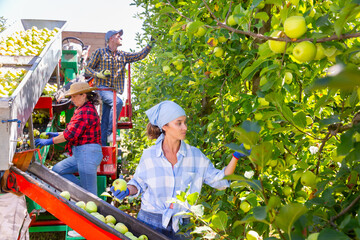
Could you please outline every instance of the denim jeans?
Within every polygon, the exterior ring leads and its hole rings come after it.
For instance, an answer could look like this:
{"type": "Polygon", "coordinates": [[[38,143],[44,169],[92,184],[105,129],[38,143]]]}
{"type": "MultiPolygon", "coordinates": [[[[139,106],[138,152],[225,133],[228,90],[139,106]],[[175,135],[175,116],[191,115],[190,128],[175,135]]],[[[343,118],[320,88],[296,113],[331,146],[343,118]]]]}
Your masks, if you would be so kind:
{"type": "MultiPolygon", "coordinates": [[[[166,229],[162,227],[162,214],[158,214],[149,212],[142,210],[140,210],[137,217],[138,220],[146,224],[153,229],[163,234],[169,238],[175,240],[181,240],[192,239],[191,234],[190,236],[190,231],[186,232],[185,234],[175,233],[172,228],[172,223],[171,219],[166,229]]],[[[190,218],[183,218],[183,224],[181,225],[185,225],[190,222],[190,218]]]]}
{"type": "Polygon", "coordinates": [[[97,144],[86,144],[78,146],[72,146],[73,156],[67,158],[59,162],[53,166],[52,170],[65,178],[78,185],[90,192],[97,195],[97,168],[100,164],[103,158],[101,145],[97,144]],[[73,174],[77,172],[79,173],[79,179],[73,174]]]}
{"type": "MultiPolygon", "coordinates": [[[[101,142],[103,146],[107,146],[107,136],[108,136],[112,133],[113,115],[113,91],[98,91],[99,94],[102,100],[102,106],[101,127],[101,142]]],[[[117,95],[116,98],[116,115],[117,115],[116,119],[118,119],[121,111],[122,110],[123,102],[117,95]]],[[[102,88],[108,88],[104,85],[100,85],[97,87],[102,88]]]]}

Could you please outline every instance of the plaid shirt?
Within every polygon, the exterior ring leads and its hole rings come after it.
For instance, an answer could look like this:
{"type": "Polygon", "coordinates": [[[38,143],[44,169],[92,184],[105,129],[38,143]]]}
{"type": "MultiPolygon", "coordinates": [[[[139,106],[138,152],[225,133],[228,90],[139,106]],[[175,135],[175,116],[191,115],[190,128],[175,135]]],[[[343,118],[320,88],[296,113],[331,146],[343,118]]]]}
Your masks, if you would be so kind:
{"type": "Polygon", "coordinates": [[[91,102],[87,101],[85,104],[76,109],[73,116],[67,126],[63,134],[65,138],[68,142],[65,147],[69,152],[72,156],[72,146],[77,146],[87,144],[101,144],[100,119],[94,106],[91,102]]]}
{"type": "Polygon", "coordinates": [[[171,204],[168,201],[176,197],[178,191],[185,191],[189,185],[189,193],[200,192],[203,184],[204,183],[217,189],[224,189],[229,186],[229,182],[222,179],[225,175],[223,170],[216,169],[211,162],[200,150],[181,141],[181,145],[177,155],[178,162],[173,166],[166,158],[162,149],[162,141],[159,141],[157,144],[144,151],[133,178],[127,184],[135,186],[138,190],[137,197],[141,192],[141,209],[154,213],[162,214],[162,226],[166,228],[171,218],[173,219],[173,228],[175,232],[179,229],[178,224],[180,220],[183,216],[174,216],[175,214],[187,210],[178,204],[171,204]]]}
{"type": "Polygon", "coordinates": [[[139,52],[133,53],[126,52],[122,51],[117,51],[113,54],[110,50],[109,47],[97,49],[91,57],[87,65],[86,69],[86,73],[94,77],[94,85],[97,86],[102,85],[115,88],[121,95],[124,90],[124,86],[125,74],[126,70],[125,67],[127,63],[138,61],[146,57],[152,48],[148,45],[139,52]],[[111,70],[111,76],[107,79],[101,79],[96,77],[96,73],[104,70],[111,70]]]}

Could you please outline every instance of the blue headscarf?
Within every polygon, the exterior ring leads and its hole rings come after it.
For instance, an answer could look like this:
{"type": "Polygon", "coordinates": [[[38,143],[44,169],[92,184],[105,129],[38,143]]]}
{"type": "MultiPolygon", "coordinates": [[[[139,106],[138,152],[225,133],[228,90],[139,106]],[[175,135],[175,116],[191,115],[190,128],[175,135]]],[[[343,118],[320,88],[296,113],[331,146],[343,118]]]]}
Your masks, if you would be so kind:
{"type": "MultiPolygon", "coordinates": [[[[179,105],[172,101],[163,101],[149,109],[145,112],[148,117],[151,124],[160,128],[161,132],[162,131],[162,127],[166,124],[177,118],[182,116],[186,116],[185,111],[179,105]]],[[[164,138],[164,134],[161,134],[157,140],[157,142],[158,142],[164,138]]]]}

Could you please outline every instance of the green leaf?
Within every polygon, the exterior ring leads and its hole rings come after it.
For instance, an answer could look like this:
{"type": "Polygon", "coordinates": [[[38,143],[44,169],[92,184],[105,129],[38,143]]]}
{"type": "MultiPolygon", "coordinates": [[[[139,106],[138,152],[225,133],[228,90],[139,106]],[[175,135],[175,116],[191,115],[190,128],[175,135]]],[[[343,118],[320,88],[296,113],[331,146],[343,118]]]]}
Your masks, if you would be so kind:
{"type": "Polygon", "coordinates": [[[265,220],[267,216],[266,209],[266,207],[262,206],[260,207],[256,207],[253,209],[253,213],[254,217],[258,220],[265,220]]]}
{"type": "Polygon", "coordinates": [[[190,194],[186,197],[187,199],[187,200],[190,205],[194,205],[196,202],[199,196],[199,193],[197,192],[195,192],[190,194]]]}
{"type": "Polygon", "coordinates": [[[320,233],[318,237],[318,240],[349,240],[352,238],[350,238],[342,232],[339,232],[333,229],[328,228],[324,228],[320,233]]]}
{"type": "Polygon", "coordinates": [[[252,65],[244,69],[243,73],[242,74],[242,78],[246,79],[247,78],[249,77],[250,78],[257,72],[262,64],[270,60],[263,59],[259,59],[257,60],[256,61],[252,63],[252,65]]]}
{"type": "Polygon", "coordinates": [[[257,145],[252,148],[251,153],[249,157],[252,162],[257,165],[263,168],[264,168],[269,160],[271,160],[272,150],[272,143],[270,142],[262,142],[261,144],[257,145]]]}
{"type": "Polygon", "coordinates": [[[180,22],[175,22],[171,27],[169,31],[169,32],[170,35],[175,34],[173,33],[181,29],[184,24],[186,24],[186,22],[184,21],[180,22]]]}
{"type": "Polygon", "coordinates": [[[349,3],[351,4],[346,4],[345,6],[340,12],[339,16],[335,22],[334,25],[335,33],[339,38],[342,33],[342,32],[344,29],[344,27],[348,20],[351,20],[352,16],[357,15],[357,12],[358,14],[360,10],[356,3],[349,3]]]}
{"type": "Polygon", "coordinates": [[[233,175],[228,175],[224,177],[224,179],[229,180],[235,180],[239,182],[239,183],[243,182],[249,185],[252,189],[257,190],[261,192],[262,190],[261,184],[259,180],[250,180],[245,178],[245,177],[239,175],[231,174],[233,175]]]}
{"type": "Polygon", "coordinates": [[[228,216],[227,215],[224,211],[220,211],[214,215],[213,216],[211,220],[211,225],[217,229],[222,230],[220,231],[225,231],[227,227],[228,216]]]}
{"type": "Polygon", "coordinates": [[[300,127],[301,128],[305,128],[307,124],[306,123],[306,115],[303,111],[299,111],[301,112],[296,113],[293,119],[296,126],[300,127]]]}
{"type": "Polygon", "coordinates": [[[302,204],[298,203],[290,203],[290,204],[283,206],[280,210],[279,214],[275,217],[275,221],[278,227],[288,234],[290,235],[292,226],[293,226],[296,221],[304,214],[308,211],[306,207],[302,204]]]}
{"type": "Polygon", "coordinates": [[[242,128],[248,132],[254,132],[259,133],[261,129],[261,127],[257,122],[245,121],[244,121],[241,126],[242,128]]]}
{"type": "Polygon", "coordinates": [[[241,144],[242,143],[247,144],[251,146],[256,144],[258,142],[259,138],[260,137],[258,133],[251,131],[252,132],[248,132],[245,130],[244,129],[235,127],[236,128],[232,128],[237,134],[237,138],[241,144]]]}
{"type": "Polygon", "coordinates": [[[258,12],[257,14],[256,12],[255,18],[263,20],[265,22],[267,22],[269,18],[268,14],[265,12],[258,12]]]}

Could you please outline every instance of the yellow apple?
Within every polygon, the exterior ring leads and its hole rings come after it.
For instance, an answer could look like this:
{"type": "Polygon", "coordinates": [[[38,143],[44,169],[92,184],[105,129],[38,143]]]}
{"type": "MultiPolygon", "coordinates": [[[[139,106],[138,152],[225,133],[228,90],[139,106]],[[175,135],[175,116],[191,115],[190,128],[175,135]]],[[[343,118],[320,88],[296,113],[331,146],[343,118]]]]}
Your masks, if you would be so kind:
{"type": "Polygon", "coordinates": [[[299,43],[294,47],[293,51],[293,55],[297,61],[298,60],[300,62],[308,62],[314,59],[316,54],[316,48],[314,44],[312,42],[308,41],[304,41],[299,43]]]}
{"type": "Polygon", "coordinates": [[[294,38],[296,39],[302,36],[307,30],[305,18],[302,16],[292,16],[288,18],[287,18],[284,23],[284,30],[286,35],[290,38],[294,38]]]}
{"type": "Polygon", "coordinates": [[[124,191],[127,189],[127,184],[125,180],[121,179],[116,179],[112,184],[113,187],[114,185],[114,190],[117,191],[117,190],[124,191]]]}
{"type": "MultiPolygon", "coordinates": [[[[282,41],[269,40],[268,43],[271,50],[276,53],[284,53],[286,45],[286,42],[282,41]]],[[[275,38],[279,38],[282,37],[283,33],[282,31],[275,30],[270,36],[275,38]]]]}

